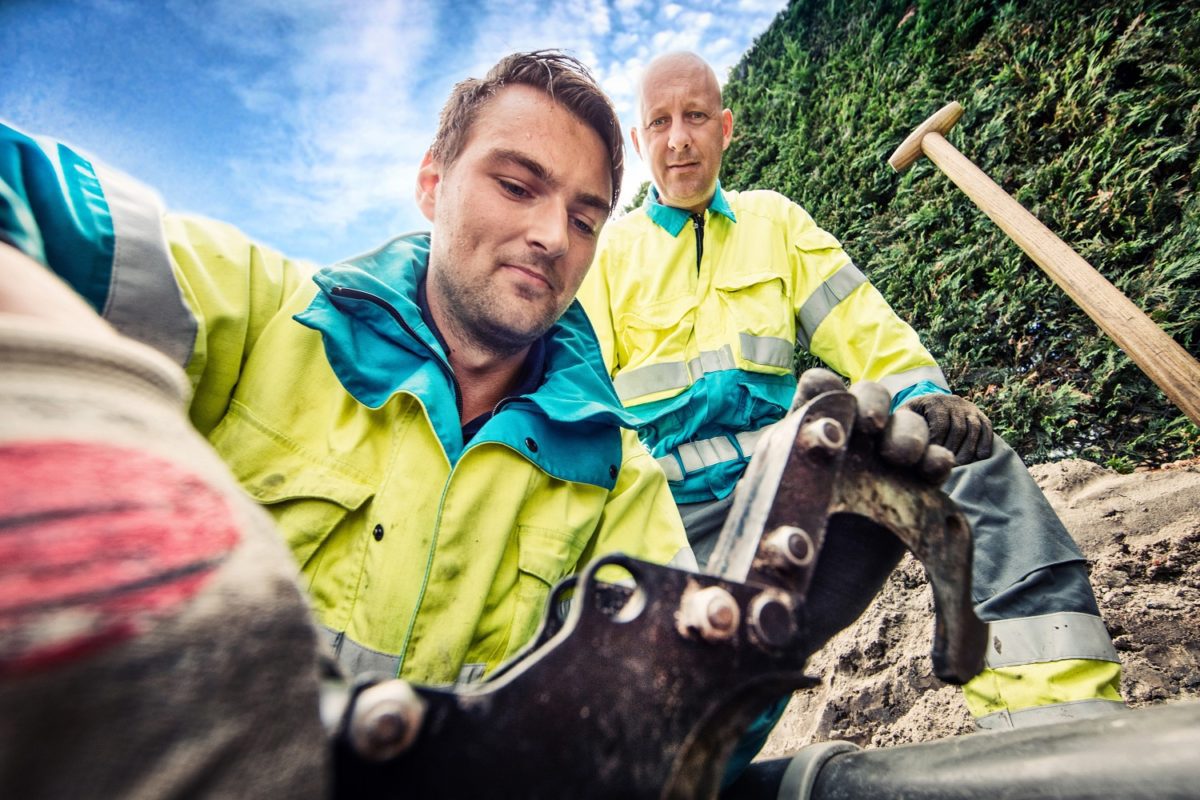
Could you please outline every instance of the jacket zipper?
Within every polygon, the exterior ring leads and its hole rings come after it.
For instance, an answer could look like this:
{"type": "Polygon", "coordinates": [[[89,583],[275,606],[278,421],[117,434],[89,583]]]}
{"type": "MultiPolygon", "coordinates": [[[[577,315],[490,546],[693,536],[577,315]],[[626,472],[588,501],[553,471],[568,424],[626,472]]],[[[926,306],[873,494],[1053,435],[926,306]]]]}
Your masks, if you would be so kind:
{"type": "Polygon", "coordinates": [[[704,225],[704,218],[702,214],[694,213],[691,216],[696,239],[696,263],[697,275],[699,275],[701,266],[701,261],[703,253],[704,225]]]}

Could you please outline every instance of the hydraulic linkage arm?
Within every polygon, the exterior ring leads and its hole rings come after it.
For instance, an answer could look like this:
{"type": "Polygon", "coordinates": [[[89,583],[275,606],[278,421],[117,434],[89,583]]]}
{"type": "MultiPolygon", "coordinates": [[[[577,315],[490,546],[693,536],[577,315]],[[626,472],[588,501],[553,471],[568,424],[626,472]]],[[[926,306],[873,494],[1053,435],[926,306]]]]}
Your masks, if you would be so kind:
{"type": "Polygon", "coordinates": [[[887,451],[905,450],[904,431],[882,430],[888,420],[886,392],[870,386],[868,392],[824,391],[796,408],[765,435],[737,493],[707,574],[687,572],[618,555],[604,557],[554,589],[542,628],[527,649],[480,684],[435,689],[386,680],[363,689],[335,713],[337,790],[340,797],[614,797],[715,798],[726,762],[746,726],[772,702],[816,681],[803,672],[808,657],[865,610],[907,547],[924,565],[935,595],[934,671],[944,680],[963,683],[979,671],[987,632],[970,607],[971,541],[967,523],[938,486],[948,470],[947,453],[920,440],[898,458],[887,451]]]}

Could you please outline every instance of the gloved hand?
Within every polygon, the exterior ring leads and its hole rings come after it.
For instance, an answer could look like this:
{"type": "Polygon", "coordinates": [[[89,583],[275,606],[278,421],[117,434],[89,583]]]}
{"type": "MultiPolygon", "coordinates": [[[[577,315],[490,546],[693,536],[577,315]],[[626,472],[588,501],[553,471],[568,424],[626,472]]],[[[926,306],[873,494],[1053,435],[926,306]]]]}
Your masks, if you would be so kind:
{"type": "Polygon", "coordinates": [[[992,453],[992,423],[976,405],[960,396],[941,394],[926,394],[909,401],[902,406],[922,415],[929,426],[929,440],[931,444],[939,444],[954,453],[958,466],[989,458],[992,453]]]}

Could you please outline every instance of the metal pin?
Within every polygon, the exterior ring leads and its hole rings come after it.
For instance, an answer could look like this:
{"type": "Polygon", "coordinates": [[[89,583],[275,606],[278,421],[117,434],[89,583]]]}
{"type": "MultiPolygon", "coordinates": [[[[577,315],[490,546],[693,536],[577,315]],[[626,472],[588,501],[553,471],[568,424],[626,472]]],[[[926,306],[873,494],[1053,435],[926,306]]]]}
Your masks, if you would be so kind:
{"type": "Polygon", "coordinates": [[[364,690],[356,697],[348,727],[348,738],[356,753],[366,760],[380,762],[396,757],[406,751],[416,739],[424,717],[425,703],[406,681],[397,679],[379,683],[364,690]]]}
{"type": "Polygon", "coordinates": [[[803,426],[798,433],[798,443],[805,450],[811,450],[831,456],[840,451],[846,442],[846,434],[842,424],[835,419],[827,417],[818,419],[803,426]]]}
{"type": "Polygon", "coordinates": [[[793,569],[811,564],[815,556],[812,539],[807,532],[797,526],[782,525],[770,532],[763,540],[763,555],[770,565],[779,569],[793,569]]]}
{"type": "Polygon", "coordinates": [[[735,636],[740,623],[740,610],[736,601],[728,591],[717,585],[686,593],[681,603],[678,628],[681,634],[686,636],[695,635],[708,642],[720,642],[729,640],[735,636]]]}

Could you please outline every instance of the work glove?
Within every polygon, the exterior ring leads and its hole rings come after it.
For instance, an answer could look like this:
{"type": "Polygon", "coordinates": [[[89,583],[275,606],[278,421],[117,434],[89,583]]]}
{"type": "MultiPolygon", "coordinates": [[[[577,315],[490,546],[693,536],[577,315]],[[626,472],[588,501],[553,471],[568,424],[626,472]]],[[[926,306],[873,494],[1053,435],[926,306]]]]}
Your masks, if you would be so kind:
{"type": "Polygon", "coordinates": [[[925,394],[905,403],[903,407],[918,413],[925,419],[929,429],[929,443],[941,445],[955,454],[956,463],[960,466],[988,458],[992,453],[992,423],[976,405],[960,396],[943,394],[925,394]]]}
{"type": "MultiPolygon", "coordinates": [[[[859,432],[870,435],[879,435],[878,452],[882,460],[900,467],[914,467],[923,478],[937,485],[943,483],[956,463],[954,454],[932,440],[928,426],[923,415],[907,408],[897,409],[895,413],[890,413],[891,397],[887,389],[880,384],[861,380],[848,390],[856,399],[857,410],[855,427],[859,432]]],[[[846,387],[841,377],[826,368],[810,368],[800,376],[791,408],[793,412],[822,393],[846,391],[846,387]]]]}

